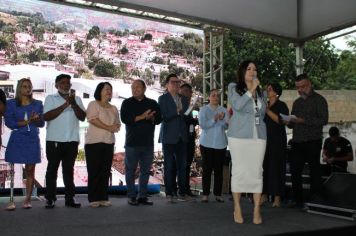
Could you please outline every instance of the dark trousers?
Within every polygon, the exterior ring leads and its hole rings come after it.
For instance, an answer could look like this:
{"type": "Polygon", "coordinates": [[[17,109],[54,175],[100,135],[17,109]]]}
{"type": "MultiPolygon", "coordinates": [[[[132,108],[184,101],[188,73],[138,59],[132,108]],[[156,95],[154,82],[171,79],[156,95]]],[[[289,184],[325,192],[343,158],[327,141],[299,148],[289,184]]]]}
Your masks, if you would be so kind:
{"type": "Polygon", "coordinates": [[[179,193],[184,196],[186,193],[185,185],[186,181],[186,143],[181,140],[176,144],[162,144],[163,148],[164,160],[164,178],[166,195],[172,196],[174,194],[176,181],[175,180],[178,176],[178,181],[179,193]],[[174,167],[174,163],[176,167],[176,171],[174,167]]]}
{"type": "Polygon", "coordinates": [[[187,145],[187,149],[186,166],[186,185],[185,183],[186,191],[190,192],[190,181],[191,165],[194,158],[195,150],[195,138],[189,138],[187,145]]]}
{"type": "Polygon", "coordinates": [[[46,141],[46,153],[48,162],[46,174],[46,188],[47,192],[45,196],[47,200],[57,200],[56,196],[57,180],[57,174],[60,163],[62,162],[62,170],[63,178],[65,189],[65,199],[70,200],[74,197],[75,193],[75,187],[73,177],[73,171],[75,160],[77,156],[78,152],[78,142],[62,142],[46,141]]]}
{"type": "Polygon", "coordinates": [[[127,195],[129,198],[133,198],[137,196],[135,186],[135,174],[137,169],[138,163],[140,172],[139,176],[138,195],[139,198],[146,198],[147,196],[148,189],[147,187],[150,175],[151,168],[154,155],[154,150],[153,146],[131,147],[125,146],[125,175],[127,187],[127,195]]]}
{"type": "Polygon", "coordinates": [[[108,193],[109,179],[110,175],[114,151],[114,144],[98,143],[92,144],[85,144],[85,153],[88,175],[88,202],[103,201],[108,201],[108,193]]]}
{"type": "Polygon", "coordinates": [[[218,149],[203,147],[205,146],[200,145],[201,154],[203,159],[203,174],[202,179],[203,191],[203,195],[210,195],[211,177],[212,171],[214,171],[214,187],[213,192],[215,196],[221,196],[222,192],[223,171],[223,167],[225,156],[226,148],[222,149],[218,149]]]}
{"type": "Polygon", "coordinates": [[[303,169],[306,162],[308,163],[310,170],[310,192],[311,196],[312,196],[320,191],[322,185],[321,174],[320,155],[322,144],[322,139],[318,140],[299,143],[292,143],[292,154],[290,166],[291,170],[292,178],[292,185],[294,200],[298,203],[303,203],[304,201],[303,197],[302,176],[303,169]]]}

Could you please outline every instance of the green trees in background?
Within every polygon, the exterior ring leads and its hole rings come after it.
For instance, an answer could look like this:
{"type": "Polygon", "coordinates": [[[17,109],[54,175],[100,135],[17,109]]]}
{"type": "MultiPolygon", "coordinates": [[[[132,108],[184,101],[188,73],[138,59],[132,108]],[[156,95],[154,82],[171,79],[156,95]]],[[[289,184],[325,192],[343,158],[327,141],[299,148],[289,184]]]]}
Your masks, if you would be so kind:
{"type": "MultiPolygon", "coordinates": [[[[261,78],[261,82],[264,84],[268,81],[278,81],[285,89],[294,89],[294,80],[296,76],[295,67],[295,49],[294,45],[285,41],[249,33],[229,31],[225,33],[224,50],[224,74],[225,84],[227,84],[235,79],[237,67],[244,59],[253,59],[257,64],[259,73],[258,77],[261,78]]],[[[309,74],[316,89],[321,89],[326,88],[332,72],[336,69],[340,60],[338,55],[335,51],[334,47],[327,41],[322,41],[322,39],[318,39],[308,42],[304,46],[304,71],[309,74]]]]}
{"type": "Polygon", "coordinates": [[[87,35],[87,40],[90,40],[94,38],[98,38],[100,35],[100,28],[97,26],[93,26],[89,31],[87,35]]]}
{"type": "Polygon", "coordinates": [[[346,50],[342,51],[339,57],[339,62],[335,70],[330,73],[325,86],[325,89],[351,89],[356,90],[356,39],[351,37],[348,41],[348,45],[352,50],[346,50]]]}
{"type": "Polygon", "coordinates": [[[162,42],[159,46],[160,50],[165,53],[169,53],[173,55],[178,55],[183,56],[189,59],[199,57],[197,58],[201,58],[203,55],[203,42],[202,38],[198,35],[193,33],[185,33],[182,37],[176,38],[178,37],[166,37],[163,44],[162,42]]]}

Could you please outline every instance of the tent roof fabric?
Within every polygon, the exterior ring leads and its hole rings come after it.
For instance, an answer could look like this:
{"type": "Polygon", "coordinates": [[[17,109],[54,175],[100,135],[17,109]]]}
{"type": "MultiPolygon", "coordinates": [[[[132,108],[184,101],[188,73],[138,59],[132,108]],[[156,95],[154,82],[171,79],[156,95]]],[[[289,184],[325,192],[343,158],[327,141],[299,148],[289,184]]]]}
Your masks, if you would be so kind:
{"type": "MultiPolygon", "coordinates": [[[[356,25],[356,0],[192,0],[188,1],[166,0],[87,0],[58,0],[53,2],[64,2],[72,4],[80,4],[87,3],[86,6],[100,8],[97,4],[101,4],[101,6],[115,6],[112,10],[122,8],[154,13],[170,17],[176,17],[185,20],[189,20],[202,23],[194,26],[204,26],[204,24],[260,33],[283,38],[295,43],[299,43],[349,27],[356,25]]],[[[156,16],[163,20],[168,17],[156,16]]],[[[145,14],[140,13],[139,17],[144,17],[145,14]]]]}

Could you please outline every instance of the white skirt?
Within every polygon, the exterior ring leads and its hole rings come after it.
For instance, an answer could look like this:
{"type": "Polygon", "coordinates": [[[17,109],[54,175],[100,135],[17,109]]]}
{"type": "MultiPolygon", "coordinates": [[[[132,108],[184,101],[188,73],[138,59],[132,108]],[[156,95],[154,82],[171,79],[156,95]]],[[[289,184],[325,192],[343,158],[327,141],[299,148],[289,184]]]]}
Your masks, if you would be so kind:
{"type": "Polygon", "coordinates": [[[244,139],[234,138],[228,137],[228,143],[231,155],[232,167],[231,191],[235,193],[262,193],[263,181],[263,161],[265,153],[266,145],[266,140],[260,139],[244,139]]]}

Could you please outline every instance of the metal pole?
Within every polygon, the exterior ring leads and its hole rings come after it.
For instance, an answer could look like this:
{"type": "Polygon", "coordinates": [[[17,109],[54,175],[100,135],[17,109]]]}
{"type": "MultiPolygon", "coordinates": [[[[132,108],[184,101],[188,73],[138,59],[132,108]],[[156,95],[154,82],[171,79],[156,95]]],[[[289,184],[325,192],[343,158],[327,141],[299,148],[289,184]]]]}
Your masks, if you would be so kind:
{"type": "Polygon", "coordinates": [[[14,202],[14,164],[12,163],[10,163],[10,196],[9,203],[7,207],[7,210],[15,210],[16,206],[14,202]]]}
{"type": "Polygon", "coordinates": [[[223,45],[224,39],[224,35],[225,34],[221,33],[220,38],[221,42],[220,49],[220,67],[221,65],[220,74],[220,84],[221,88],[220,101],[221,106],[225,105],[224,104],[224,68],[223,51],[224,49],[223,45]]]}
{"type": "Polygon", "coordinates": [[[304,69],[303,52],[303,46],[305,45],[301,44],[298,44],[295,46],[296,50],[296,74],[297,76],[303,73],[304,69]]]}

